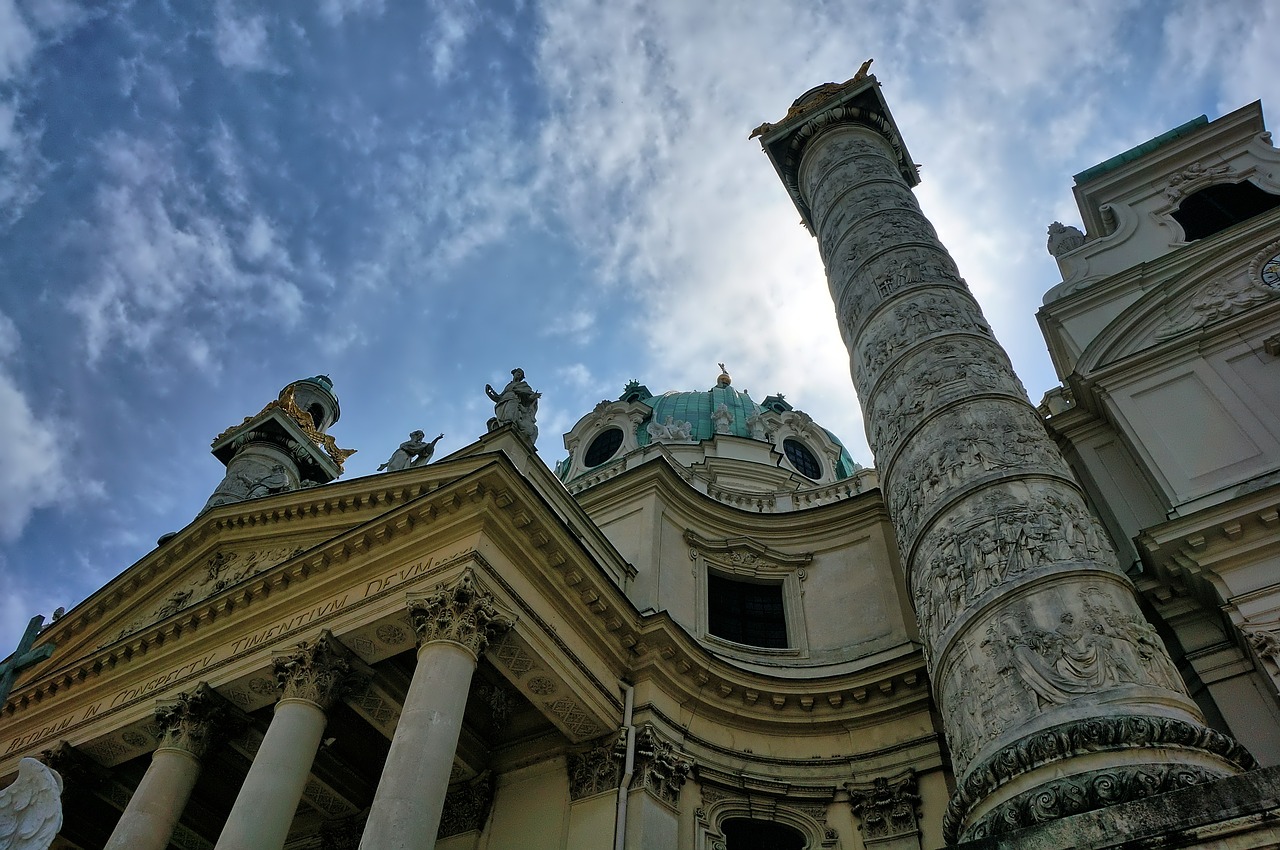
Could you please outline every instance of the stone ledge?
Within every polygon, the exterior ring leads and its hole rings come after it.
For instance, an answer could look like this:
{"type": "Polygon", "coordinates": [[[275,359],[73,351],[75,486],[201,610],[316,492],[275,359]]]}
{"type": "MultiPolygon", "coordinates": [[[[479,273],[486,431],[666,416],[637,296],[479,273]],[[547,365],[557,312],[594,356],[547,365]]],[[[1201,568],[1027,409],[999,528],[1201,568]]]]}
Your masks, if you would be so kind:
{"type": "Polygon", "coordinates": [[[1280,767],[1270,767],[1145,799],[1071,816],[1020,831],[953,845],[954,850],[1061,850],[1066,847],[1081,850],[1163,850],[1200,847],[1224,850],[1280,847],[1280,767]]]}

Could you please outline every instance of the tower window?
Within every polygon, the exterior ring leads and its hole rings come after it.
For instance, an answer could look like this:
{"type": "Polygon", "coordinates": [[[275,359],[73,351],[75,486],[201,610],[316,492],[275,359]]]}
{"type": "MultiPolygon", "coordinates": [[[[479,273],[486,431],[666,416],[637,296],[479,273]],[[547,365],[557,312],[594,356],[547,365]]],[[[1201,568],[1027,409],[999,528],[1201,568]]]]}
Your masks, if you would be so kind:
{"type": "Polygon", "coordinates": [[[741,644],[765,648],[788,648],[788,643],[781,583],[760,583],[734,580],[709,571],[708,578],[708,632],[712,635],[741,644]]]}
{"type": "Polygon", "coordinates": [[[783,444],[784,452],[797,471],[808,478],[816,480],[821,477],[821,467],[817,459],[810,449],[798,440],[787,438],[783,444]]]}
{"type": "Polygon", "coordinates": [[[1217,233],[1233,225],[1280,206],[1280,197],[1269,193],[1246,181],[1233,184],[1221,184],[1209,186],[1186,197],[1172,216],[1183,228],[1188,243],[1217,233]]]}
{"type": "Polygon", "coordinates": [[[308,411],[314,423],[314,427],[318,430],[320,429],[324,420],[325,413],[323,407],[318,403],[314,403],[309,406],[308,411]]]}
{"type": "Polygon", "coordinates": [[[614,456],[622,443],[623,433],[621,429],[615,427],[606,430],[596,437],[587,449],[584,459],[584,464],[588,467],[597,466],[607,461],[614,456]]]}
{"type": "Polygon", "coordinates": [[[730,818],[720,826],[725,837],[727,850],[804,850],[805,838],[799,831],[784,825],[767,821],[743,818],[730,818]]]}

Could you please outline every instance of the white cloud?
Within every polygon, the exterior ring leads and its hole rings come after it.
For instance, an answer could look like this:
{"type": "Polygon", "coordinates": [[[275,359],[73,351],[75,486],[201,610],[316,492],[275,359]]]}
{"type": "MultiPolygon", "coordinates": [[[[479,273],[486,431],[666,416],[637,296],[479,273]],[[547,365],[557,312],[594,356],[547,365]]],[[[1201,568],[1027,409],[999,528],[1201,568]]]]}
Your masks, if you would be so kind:
{"type": "Polygon", "coordinates": [[[431,31],[424,40],[424,45],[432,59],[432,74],[436,84],[443,84],[452,76],[456,68],[460,50],[479,22],[479,14],[470,0],[436,0],[433,5],[438,15],[431,31]]]}
{"type": "Polygon", "coordinates": [[[597,383],[589,368],[585,364],[579,363],[574,363],[558,369],[556,374],[560,379],[576,389],[584,390],[597,383]]]}
{"type": "Polygon", "coordinates": [[[273,63],[269,50],[266,21],[263,15],[238,15],[229,0],[225,0],[216,7],[214,38],[215,50],[219,60],[225,67],[243,70],[259,71],[273,69],[273,63]]]}
{"type": "Polygon", "coordinates": [[[72,490],[66,474],[66,462],[70,456],[69,450],[74,444],[66,426],[51,418],[38,416],[8,368],[8,362],[19,354],[20,338],[16,327],[8,317],[0,312],[0,445],[5,446],[5,461],[0,466],[0,541],[16,540],[35,511],[68,500],[72,490]]]}
{"type": "Polygon", "coordinates": [[[71,298],[69,307],[82,321],[91,364],[115,344],[137,354],[176,353],[198,368],[206,368],[230,325],[237,321],[282,322],[287,328],[300,319],[305,299],[295,280],[298,273],[273,224],[243,200],[243,191],[231,195],[241,202],[226,219],[212,211],[198,186],[176,168],[165,148],[117,134],[101,146],[108,177],[96,194],[96,217],[79,230],[83,248],[96,258],[96,272],[71,298]]]}
{"type": "Polygon", "coordinates": [[[0,0],[0,81],[10,80],[23,71],[38,47],[37,39],[20,12],[13,0],[0,0]]]}
{"type": "Polygon", "coordinates": [[[320,7],[321,14],[330,25],[336,26],[342,23],[347,16],[367,16],[374,17],[381,16],[385,10],[385,0],[322,0],[320,7]]]}

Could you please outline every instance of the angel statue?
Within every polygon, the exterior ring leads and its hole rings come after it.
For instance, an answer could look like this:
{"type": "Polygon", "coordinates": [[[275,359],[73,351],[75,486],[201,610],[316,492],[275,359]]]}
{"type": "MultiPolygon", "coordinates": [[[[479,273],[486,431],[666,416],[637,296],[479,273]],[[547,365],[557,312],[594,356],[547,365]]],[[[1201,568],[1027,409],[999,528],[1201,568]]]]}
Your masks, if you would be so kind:
{"type": "Polygon", "coordinates": [[[401,443],[398,448],[386,462],[379,466],[377,471],[398,471],[406,468],[422,466],[428,463],[434,452],[436,444],[444,437],[443,432],[428,443],[424,441],[425,433],[420,430],[414,430],[409,435],[409,440],[401,443]]]}
{"type": "Polygon", "coordinates": [[[0,793],[0,846],[9,850],[48,850],[62,826],[63,820],[61,797],[63,783],[59,774],[36,759],[27,757],[20,760],[17,779],[0,793]]]}
{"type": "Polygon", "coordinates": [[[485,392],[495,405],[495,415],[488,422],[489,431],[505,425],[512,424],[529,439],[531,443],[536,442],[538,431],[536,424],[536,414],[541,393],[534,392],[526,381],[523,369],[517,368],[512,370],[512,379],[499,394],[490,384],[485,384],[485,392]]]}

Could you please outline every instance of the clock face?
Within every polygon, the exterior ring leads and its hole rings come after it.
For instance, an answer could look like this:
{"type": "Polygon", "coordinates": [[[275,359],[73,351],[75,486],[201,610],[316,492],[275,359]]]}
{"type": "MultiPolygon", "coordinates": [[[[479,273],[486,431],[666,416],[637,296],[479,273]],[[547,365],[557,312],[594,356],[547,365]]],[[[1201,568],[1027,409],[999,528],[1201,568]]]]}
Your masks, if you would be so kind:
{"type": "Polygon", "coordinates": [[[1264,262],[1260,270],[1260,277],[1263,284],[1273,288],[1280,289],[1280,252],[1264,262]]]}

